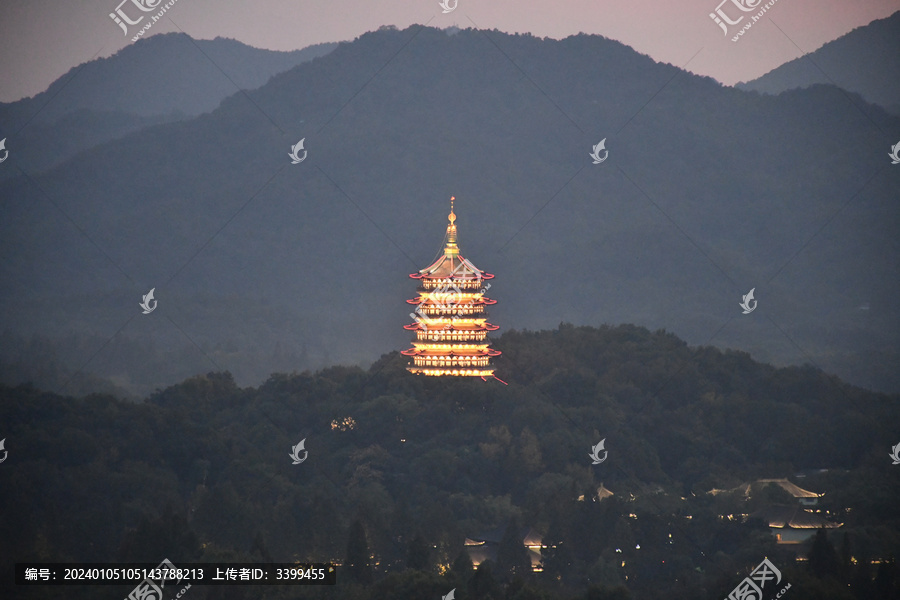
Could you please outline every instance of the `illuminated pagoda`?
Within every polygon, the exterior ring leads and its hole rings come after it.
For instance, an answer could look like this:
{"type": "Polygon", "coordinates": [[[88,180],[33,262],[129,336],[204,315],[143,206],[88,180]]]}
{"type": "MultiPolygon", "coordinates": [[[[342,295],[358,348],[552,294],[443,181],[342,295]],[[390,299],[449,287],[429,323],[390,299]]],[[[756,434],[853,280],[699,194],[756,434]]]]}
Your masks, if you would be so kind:
{"type": "Polygon", "coordinates": [[[494,275],[481,271],[459,253],[453,204],[452,198],[443,254],[431,265],[409,276],[420,281],[417,297],[406,302],[416,306],[415,312],[410,314],[415,322],[403,327],[415,333],[413,347],[401,353],[413,358],[407,369],[412,373],[433,376],[469,376],[492,377],[494,372],[490,359],[502,353],[491,348],[487,333],[500,328],[487,322],[486,307],[497,302],[484,296],[494,275]]]}

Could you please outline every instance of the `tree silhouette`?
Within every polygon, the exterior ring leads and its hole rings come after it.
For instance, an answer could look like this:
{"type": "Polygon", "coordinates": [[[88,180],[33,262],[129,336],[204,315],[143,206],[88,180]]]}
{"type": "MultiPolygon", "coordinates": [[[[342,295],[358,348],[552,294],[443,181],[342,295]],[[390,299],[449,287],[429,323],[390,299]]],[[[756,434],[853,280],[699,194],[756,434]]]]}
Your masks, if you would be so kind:
{"type": "Polygon", "coordinates": [[[427,571],[431,568],[430,556],[431,549],[423,537],[417,533],[409,543],[407,557],[407,568],[416,570],[427,571]]]}
{"type": "Polygon", "coordinates": [[[142,518],[136,529],[127,531],[118,552],[118,559],[123,562],[158,562],[169,556],[177,556],[180,561],[194,560],[199,556],[200,546],[197,536],[183,516],[174,513],[168,505],[160,517],[152,520],[146,517],[142,518]]]}
{"type": "Polygon", "coordinates": [[[254,553],[259,555],[265,562],[270,563],[275,562],[269,552],[262,534],[259,530],[254,537],[253,543],[250,550],[252,554],[254,553]]]}
{"type": "Polygon", "coordinates": [[[583,597],[584,600],[631,600],[632,597],[628,589],[622,586],[611,587],[595,586],[590,586],[585,593],[583,597]]]}
{"type": "Polygon", "coordinates": [[[451,566],[451,572],[457,579],[460,584],[468,582],[471,577],[472,577],[474,569],[472,561],[468,553],[464,548],[457,556],[451,566]]]}
{"type": "Polygon", "coordinates": [[[364,528],[359,519],[355,519],[351,524],[348,533],[347,551],[346,555],[345,568],[347,575],[350,580],[358,583],[367,584],[373,582],[373,575],[369,561],[370,557],[369,549],[364,528]]]}
{"type": "Polygon", "coordinates": [[[808,560],[810,569],[818,578],[823,579],[827,577],[835,577],[840,571],[840,562],[836,551],[833,545],[828,538],[825,528],[821,528],[816,533],[809,551],[808,560]]]}
{"type": "Polygon", "coordinates": [[[873,586],[875,590],[877,597],[884,598],[896,598],[897,594],[900,590],[898,585],[897,566],[895,561],[893,559],[883,561],[879,564],[873,586]]]}
{"type": "Polygon", "coordinates": [[[497,569],[500,576],[507,580],[517,575],[524,576],[531,572],[531,562],[520,531],[517,520],[513,517],[507,526],[499,545],[497,552],[497,569]]]}
{"type": "Polygon", "coordinates": [[[477,598],[483,600],[497,600],[500,595],[500,587],[494,578],[492,561],[488,560],[480,564],[469,582],[468,589],[470,597],[477,598]]]}

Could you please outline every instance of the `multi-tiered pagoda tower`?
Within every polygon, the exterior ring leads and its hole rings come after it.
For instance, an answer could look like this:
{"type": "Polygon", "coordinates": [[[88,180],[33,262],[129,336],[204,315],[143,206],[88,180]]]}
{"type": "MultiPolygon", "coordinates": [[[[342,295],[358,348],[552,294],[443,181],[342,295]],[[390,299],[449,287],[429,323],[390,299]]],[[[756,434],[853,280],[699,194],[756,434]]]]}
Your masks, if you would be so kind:
{"type": "Polygon", "coordinates": [[[497,303],[484,296],[494,275],[482,271],[460,255],[457,240],[456,216],[453,211],[452,197],[443,255],[428,267],[409,276],[420,281],[419,296],[406,302],[417,307],[411,315],[415,322],[403,328],[416,332],[413,347],[401,353],[413,358],[407,369],[412,373],[434,376],[471,376],[492,377],[494,372],[490,359],[502,353],[489,347],[488,332],[500,328],[487,322],[486,306],[497,303]]]}

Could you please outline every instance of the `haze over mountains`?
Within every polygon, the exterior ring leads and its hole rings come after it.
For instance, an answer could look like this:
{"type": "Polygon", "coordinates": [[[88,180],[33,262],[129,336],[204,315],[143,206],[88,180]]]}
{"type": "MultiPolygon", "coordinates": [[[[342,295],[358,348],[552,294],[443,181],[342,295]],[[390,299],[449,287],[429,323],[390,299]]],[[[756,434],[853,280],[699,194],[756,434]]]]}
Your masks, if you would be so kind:
{"type": "Polygon", "coordinates": [[[834,83],[851,92],[857,93],[867,101],[879,105],[895,115],[900,115],[900,11],[888,18],[877,20],[863,27],[858,28],[806,55],[788,62],[754,80],[737,84],[736,88],[774,94],[791,89],[804,88],[814,84],[834,83]]]}
{"type": "Polygon", "coordinates": [[[45,92],[11,103],[0,103],[0,122],[6,135],[21,132],[17,140],[17,154],[26,170],[40,170],[63,161],[77,152],[150,125],[181,120],[211,111],[226,97],[241,89],[253,89],[262,85],[273,75],[333,50],[337,44],[320,44],[291,52],[280,52],[254,48],[230,39],[194,40],[181,32],[153,36],[127,47],[113,57],[94,60],[72,69],[53,83],[45,92]],[[57,141],[51,151],[46,151],[44,141],[57,141]],[[45,150],[39,153],[30,151],[39,147],[45,150]]]}
{"type": "MultiPolygon", "coordinates": [[[[137,130],[86,149],[44,170],[36,156],[52,155],[67,142],[64,135],[33,136],[3,164],[2,279],[4,378],[60,386],[80,367],[139,394],[209,369],[229,369],[241,385],[259,383],[270,373],[374,360],[382,353],[408,347],[406,324],[416,286],[406,275],[427,265],[441,245],[450,195],[456,196],[461,253],[492,274],[493,320],[505,330],[552,328],[562,321],[588,325],[628,323],[667,329],[691,343],[737,348],[778,364],[811,362],[856,384],[898,391],[897,201],[900,173],[885,155],[900,133],[900,119],[829,84],[767,96],[737,90],[654,61],[615,41],[585,34],[558,41],[486,30],[443,31],[415,26],[401,31],[385,27],[275,76],[256,91],[233,94],[209,113],[137,130]],[[136,304],[153,287],[159,308],[144,316],[136,304]],[[292,166],[287,151],[302,138],[309,157],[292,166]],[[595,166],[587,153],[604,138],[609,159],[595,166]],[[759,306],[743,316],[738,302],[753,287],[759,306]]],[[[160,74],[173,82],[190,82],[194,72],[174,49],[160,74]]],[[[107,60],[121,73],[133,73],[149,39],[107,60]]],[[[92,128],[91,116],[72,111],[72,128],[92,128]]],[[[159,105],[146,106],[134,114],[160,119],[159,105]]],[[[66,390],[89,389],[97,382],[76,379],[66,390]]],[[[161,45],[184,39],[159,35],[161,45]]]]}

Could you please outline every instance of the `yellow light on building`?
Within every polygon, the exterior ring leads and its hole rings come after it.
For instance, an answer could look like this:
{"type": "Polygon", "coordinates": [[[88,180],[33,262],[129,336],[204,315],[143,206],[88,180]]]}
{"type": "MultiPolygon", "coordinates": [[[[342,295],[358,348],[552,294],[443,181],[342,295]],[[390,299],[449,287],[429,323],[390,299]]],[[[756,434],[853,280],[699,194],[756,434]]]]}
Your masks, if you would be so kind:
{"type": "Polygon", "coordinates": [[[415,321],[403,328],[416,332],[413,347],[401,352],[413,359],[407,368],[411,373],[430,376],[492,377],[494,369],[489,362],[501,353],[491,348],[487,333],[499,328],[487,322],[486,307],[497,303],[483,294],[489,289],[494,275],[482,271],[460,254],[457,242],[456,216],[453,209],[452,197],[443,255],[428,267],[409,276],[420,282],[417,298],[407,300],[407,304],[416,305],[415,312],[410,315],[415,321]]]}

